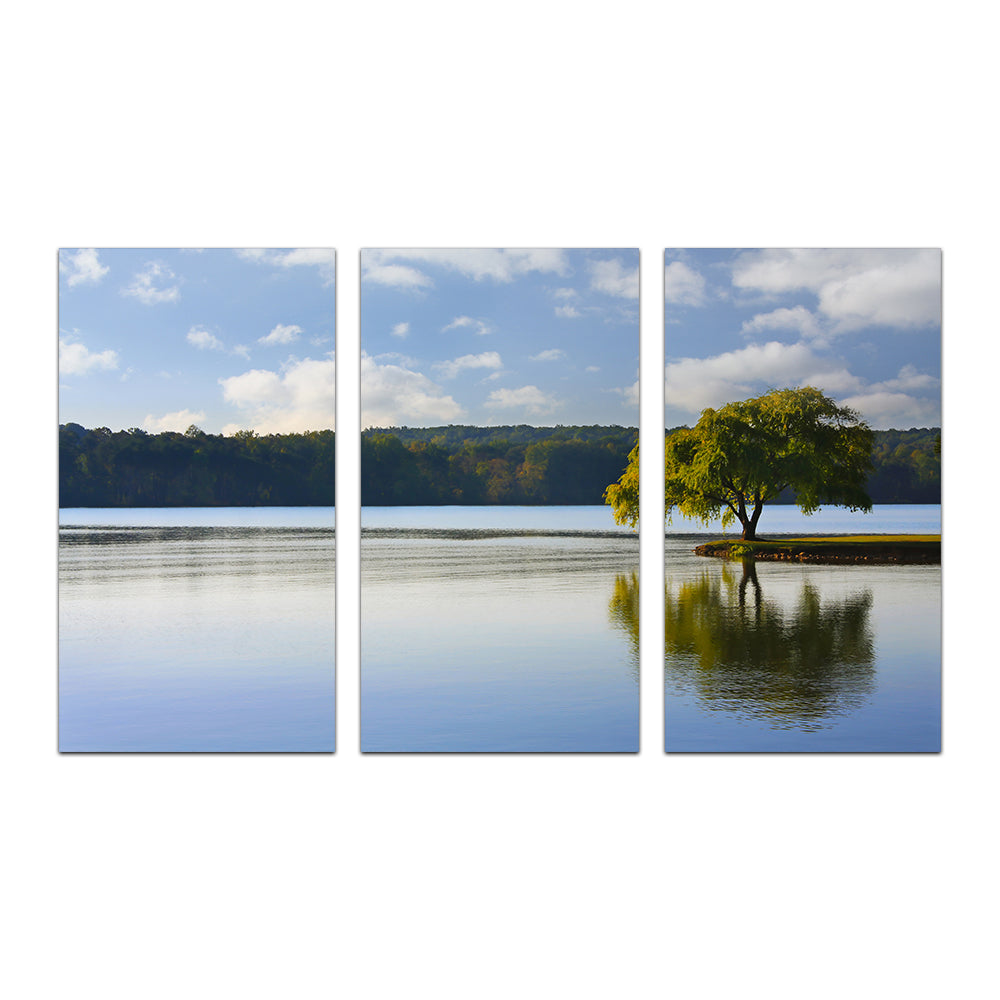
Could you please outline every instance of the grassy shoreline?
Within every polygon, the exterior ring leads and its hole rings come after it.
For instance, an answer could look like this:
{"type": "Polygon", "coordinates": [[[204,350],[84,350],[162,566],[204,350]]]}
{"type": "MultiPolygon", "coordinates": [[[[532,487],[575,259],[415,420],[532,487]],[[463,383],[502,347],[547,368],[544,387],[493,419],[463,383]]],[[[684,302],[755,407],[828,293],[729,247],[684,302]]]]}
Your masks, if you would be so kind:
{"type": "Polygon", "coordinates": [[[714,541],[697,546],[693,551],[699,555],[729,558],[751,558],[769,560],[828,563],[909,564],[939,564],[941,560],[941,535],[847,535],[841,536],[790,538],[776,540],[758,539],[750,542],[739,539],[714,541]]]}

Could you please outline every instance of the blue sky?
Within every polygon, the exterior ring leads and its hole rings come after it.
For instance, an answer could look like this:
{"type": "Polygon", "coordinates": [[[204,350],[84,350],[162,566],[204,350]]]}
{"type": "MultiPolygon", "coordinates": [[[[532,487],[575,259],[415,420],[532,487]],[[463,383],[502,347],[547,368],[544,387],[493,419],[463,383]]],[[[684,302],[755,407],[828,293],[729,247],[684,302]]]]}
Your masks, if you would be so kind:
{"type": "Polygon", "coordinates": [[[453,250],[369,250],[361,251],[361,426],[497,425],[614,424],[634,426],[638,423],[639,305],[639,255],[637,250],[481,249],[453,250]]]}
{"type": "Polygon", "coordinates": [[[798,249],[728,250],[666,250],[664,266],[665,328],[665,426],[695,423],[703,409],[754,396],[773,388],[815,385],[842,404],[857,410],[876,429],[941,426],[941,254],[937,249],[798,249]]]}
{"type": "Polygon", "coordinates": [[[152,432],[186,429],[192,422],[211,434],[249,428],[265,434],[334,428],[335,331],[334,250],[323,249],[243,250],[65,249],[59,253],[59,420],[91,427],[106,426],[114,430],[141,427],[152,432]]]}

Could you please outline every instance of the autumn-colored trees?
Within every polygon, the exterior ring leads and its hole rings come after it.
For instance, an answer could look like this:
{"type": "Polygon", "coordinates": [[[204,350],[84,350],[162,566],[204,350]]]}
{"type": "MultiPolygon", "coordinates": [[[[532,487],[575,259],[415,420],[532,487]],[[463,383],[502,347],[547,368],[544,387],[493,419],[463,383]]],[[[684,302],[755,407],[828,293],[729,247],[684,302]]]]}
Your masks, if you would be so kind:
{"type": "Polygon", "coordinates": [[[504,504],[509,505],[569,504],[600,504],[605,482],[620,470],[636,430],[617,427],[557,428],[510,427],[488,428],[448,428],[415,429],[403,428],[363,433],[361,443],[362,505],[504,504]],[[455,431],[467,431],[467,437],[456,438],[455,431]]]}

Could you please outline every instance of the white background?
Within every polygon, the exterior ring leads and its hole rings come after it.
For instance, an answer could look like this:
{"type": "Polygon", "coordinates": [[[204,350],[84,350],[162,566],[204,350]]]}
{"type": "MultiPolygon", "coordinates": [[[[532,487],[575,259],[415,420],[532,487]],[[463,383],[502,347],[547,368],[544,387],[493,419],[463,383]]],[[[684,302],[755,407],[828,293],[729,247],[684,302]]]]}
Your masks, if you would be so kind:
{"type": "Polygon", "coordinates": [[[965,997],[985,994],[996,940],[995,792],[997,675],[991,571],[996,527],[982,501],[995,456],[996,310],[995,30],[980,3],[555,3],[216,3],[179,1],[169,5],[55,2],[7,10],[2,44],[3,186],[5,657],[1,713],[3,984],[11,997],[541,997],[965,997]],[[640,247],[642,255],[644,505],[656,507],[662,456],[662,248],[669,246],[943,246],[945,267],[945,752],[938,756],[666,756],[661,753],[662,555],[656,529],[643,539],[643,752],[637,756],[359,756],[357,713],[358,249],[363,246],[640,247]],[[56,250],[60,246],[334,246],[339,249],[338,556],[339,752],[334,756],[60,755],[56,754],[56,250]]]}

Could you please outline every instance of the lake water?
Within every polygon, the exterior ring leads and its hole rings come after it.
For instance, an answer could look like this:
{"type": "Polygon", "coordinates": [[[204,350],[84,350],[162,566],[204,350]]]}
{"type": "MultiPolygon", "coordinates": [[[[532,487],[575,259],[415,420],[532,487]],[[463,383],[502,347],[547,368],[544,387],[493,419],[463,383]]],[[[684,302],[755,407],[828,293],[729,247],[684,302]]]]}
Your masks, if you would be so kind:
{"type": "Polygon", "coordinates": [[[638,750],[639,712],[637,619],[639,551],[637,536],[614,525],[608,507],[466,507],[362,508],[361,731],[362,751],[504,751],[633,752],[638,750]]]}
{"type": "Polygon", "coordinates": [[[61,509],[59,549],[59,743],[61,751],[332,751],[334,747],[334,508],[153,508],[145,509],[61,509]]]}
{"type": "MultiPolygon", "coordinates": [[[[939,534],[941,530],[941,505],[875,505],[871,513],[853,512],[842,508],[826,507],[812,515],[805,515],[794,505],[777,505],[765,507],[758,528],[758,536],[848,534],[939,534]]],[[[667,535],[712,533],[714,538],[723,535],[738,537],[742,531],[736,522],[724,531],[719,520],[704,524],[675,515],[665,529],[667,535]]]]}
{"type": "MultiPolygon", "coordinates": [[[[665,541],[665,743],[667,751],[854,752],[937,752],[941,745],[941,567],[791,564],[782,562],[726,560],[693,556],[694,546],[719,534],[681,534],[676,521],[665,541]]],[[[760,532],[767,537],[833,533],[939,533],[940,506],[921,507],[881,507],[869,518],[835,510],[804,519],[795,508],[766,509],[760,532]]]]}

